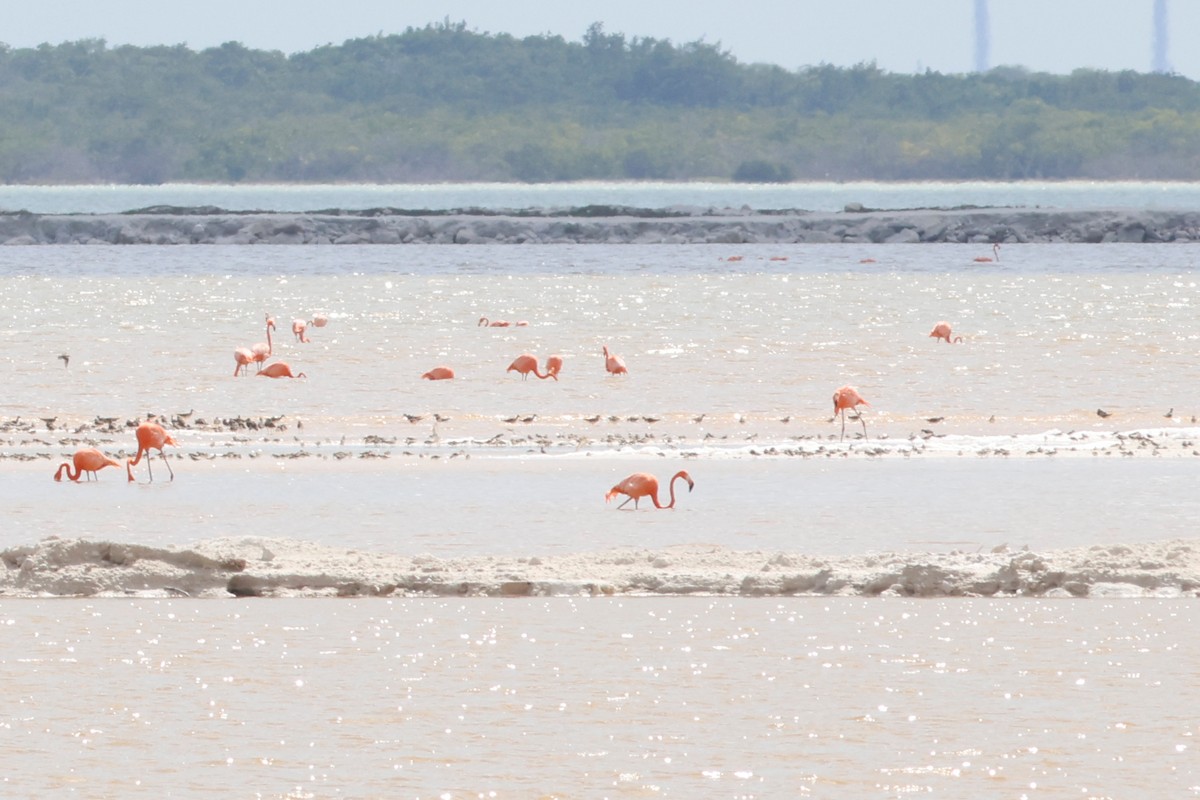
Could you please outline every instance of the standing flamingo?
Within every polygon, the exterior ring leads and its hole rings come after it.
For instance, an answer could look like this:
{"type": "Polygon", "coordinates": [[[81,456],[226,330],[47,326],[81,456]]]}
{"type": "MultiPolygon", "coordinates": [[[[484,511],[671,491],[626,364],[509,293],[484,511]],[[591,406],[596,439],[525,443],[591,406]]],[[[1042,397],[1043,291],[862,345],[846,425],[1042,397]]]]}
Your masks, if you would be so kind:
{"type": "Polygon", "coordinates": [[[237,377],[240,371],[244,376],[248,371],[248,366],[254,359],[254,355],[250,349],[241,347],[235,349],[234,353],[235,363],[235,369],[234,376],[237,377]]]}
{"type": "Polygon", "coordinates": [[[275,319],[268,314],[266,317],[266,343],[258,343],[252,346],[252,360],[259,365],[259,370],[261,371],[263,362],[272,355],[273,349],[271,336],[271,332],[276,326],[275,319]]]}
{"type": "Polygon", "coordinates": [[[151,482],[153,478],[150,451],[156,448],[167,467],[173,481],[173,471],[162,448],[166,445],[177,445],[176,441],[158,423],[146,422],[138,426],[135,433],[138,444],[138,448],[135,458],[127,460],[127,474],[129,483],[135,481],[132,471],[132,467],[137,465],[145,453],[147,464],[151,482]]]}
{"type": "Polygon", "coordinates": [[[538,379],[554,378],[557,382],[557,376],[554,374],[543,374],[538,371],[537,358],[530,354],[521,354],[509,366],[506,371],[518,371],[522,376],[523,380],[527,379],[529,373],[532,372],[538,379]]]}
{"type": "Polygon", "coordinates": [[[422,375],[421,378],[431,380],[442,380],[453,379],[455,376],[453,369],[447,366],[437,366],[422,375]]]}
{"type": "Polygon", "coordinates": [[[649,496],[655,507],[660,509],[665,508],[669,509],[674,507],[676,500],[674,485],[676,480],[682,478],[687,482],[690,493],[694,487],[694,481],[686,471],[681,470],[672,477],[669,485],[670,497],[670,502],[665,506],[661,504],[658,498],[659,482],[654,475],[647,473],[635,473],[627,477],[614,486],[605,496],[606,504],[619,494],[627,495],[626,499],[617,508],[622,509],[632,498],[637,509],[640,498],[649,496]]]}
{"type": "Polygon", "coordinates": [[[309,343],[309,340],[306,335],[306,330],[308,323],[302,319],[294,319],[292,323],[292,330],[299,343],[309,343]]]}
{"type": "Polygon", "coordinates": [[[547,358],[546,367],[546,371],[548,375],[555,377],[560,373],[563,366],[563,358],[559,355],[552,355],[547,358]]]}
{"type": "Polygon", "coordinates": [[[950,324],[945,321],[940,321],[934,327],[928,336],[945,340],[948,344],[962,341],[962,336],[957,336],[952,339],[952,333],[950,324]]]}
{"type": "Polygon", "coordinates": [[[70,481],[77,482],[82,475],[86,474],[87,480],[98,479],[96,472],[106,466],[119,467],[119,462],[107,456],[97,449],[89,447],[79,447],[73,455],[73,463],[64,462],[59,467],[54,476],[55,481],[61,481],[64,471],[70,481]]]}
{"type": "Polygon", "coordinates": [[[284,362],[275,362],[264,367],[257,375],[272,378],[307,378],[306,374],[302,372],[297,374],[293,374],[289,365],[284,362]]]}
{"type": "Polygon", "coordinates": [[[976,262],[985,263],[994,261],[998,263],[1000,262],[1000,243],[994,243],[992,248],[994,254],[994,258],[986,256],[978,256],[973,259],[976,262]]]}
{"type": "Polygon", "coordinates": [[[605,366],[608,373],[615,375],[629,373],[623,360],[620,356],[610,353],[606,344],[603,348],[603,354],[605,358],[605,366]]]}
{"type": "Polygon", "coordinates": [[[311,324],[315,327],[321,328],[325,327],[328,321],[328,316],[322,313],[316,313],[313,317],[311,324]]]}
{"type": "MultiPolygon", "coordinates": [[[[840,412],[842,417],[842,425],[841,440],[844,440],[845,426],[845,413],[846,409],[856,410],[857,406],[863,404],[870,405],[855,389],[847,385],[840,388],[833,393],[834,417],[840,412]]],[[[863,424],[864,440],[866,437],[865,421],[859,411],[859,421],[863,424]]]]}

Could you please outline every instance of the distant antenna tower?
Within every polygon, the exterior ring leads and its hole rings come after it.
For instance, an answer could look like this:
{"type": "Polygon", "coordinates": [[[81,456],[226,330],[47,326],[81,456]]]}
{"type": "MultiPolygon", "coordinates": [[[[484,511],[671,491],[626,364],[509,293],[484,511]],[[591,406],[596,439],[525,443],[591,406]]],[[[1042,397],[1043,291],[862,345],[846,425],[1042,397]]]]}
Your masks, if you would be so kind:
{"type": "Polygon", "coordinates": [[[1156,73],[1167,73],[1172,71],[1167,59],[1168,38],[1167,0],[1155,0],[1154,9],[1154,29],[1153,50],[1152,71],[1156,73]]]}
{"type": "MultiPolygon", "coordinates": [[[[975,20],[975,71],[982,73],[988,71],[990,56],[990,35],[987,0],[975,0],[974,8],[975,20]]],[[[1160,4],[1164,0],[1158,0],[1160,4]]]]}

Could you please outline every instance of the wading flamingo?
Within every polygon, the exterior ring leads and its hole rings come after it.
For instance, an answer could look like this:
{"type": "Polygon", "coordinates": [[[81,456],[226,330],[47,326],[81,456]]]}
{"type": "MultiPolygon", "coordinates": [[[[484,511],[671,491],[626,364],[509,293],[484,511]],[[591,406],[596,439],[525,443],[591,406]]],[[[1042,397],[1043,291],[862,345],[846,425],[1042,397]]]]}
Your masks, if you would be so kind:
{"type": "Polygon", "coordinates": [[[929,337],[933,337],[939,339],[944,339],[948,344],[958,342],[962,342],[962,336],[957,336],[952,339],[952,333],[950,324],[944,320],[937,323],[929,334],[929,337]]]}
{"type": "Polygon", "coordinates": [[[249,348],[240,347],[235,349],[234,353],[235,363],[235,368],[234,377],[238,376],[239,372],[246,375],[248,366],[254,359],[254,355],[249,348]]]}
{"type": "Polygon", "coordinates": [[[994,258],[986,256],[978,256],[973,259],[976,262],[985,263],[994,261],[998,263],[1000,262],[1000,243],[994,243],[992,247],[994,255],[994,258]]]}
{"type": "Polygon", "coordinates": [[[559,355],[552,355],[547,358],[546,367],[547,374],[555,378],[561,371],[563,364],[563,358],[559,355]]]}
{"type": "Polygon", "coordinates": [[[284,362],[275,362],[261,369],[257,375],[272,378],[307,378],[306,374],[302,372],[297,374],[293,374],[289,365],[284,362]]]}
{"type": "Polygon", "coordinates": [[[177,445],[176,441],[168,434],[162,426],[151,422],[145,422],[138,426],[135,433],[138,444],[138,448],[135,458],[127,460],[127,474],[129,483],[135,481],[132,471],[132,467],[137,465],[145,454],[150,480],[153,481],[150,451],[157,448],[173,480],[173,471],[162,448],[166,445],[177,445]]]}
{"type": "Polygon", "coordinates": [[[299,319],[295,319],[292,323],[292,330],[299,343],[309,343],[309,340],[306,335],[306,328],[308,324],[305,320],[299,319]]]}
{"type": "MultiPolygon", "coordinates": [[[[840,412],[842,419],[841,439],[844,440],[845,426],[845,413],[846,409],[856,410],[857,406],[863,404],[870,405],[855,389],[847,385],[837,389],[833,395],[834,417],[836,418],[840,412]]],[[[866,437],[865,421],[859,411],[859,421],[863,424],[864,440],[866,437]]]]}
{"type": "Polygon", "coordinates": [[[506,371],[518,371],[522,376],[523,380],[527,379],[529,373],[531,372],[539,379],[553,378],[557,381],[556,375],[552,374],[543,374],[538,371],[537,358],[530,354],[521,354],[509,366],[506,371]]]}
{"type": "Polygon", "coordinates": [[[77,483],[81,475],[86,475],[86,479],[90,481],[94,478],[98,480],[97,471],[107,466],[120,467],[119,462],[107,456],[97,449],[89,447],[81,447],[73,454],[73,463],[64,462],[59,467],[54,476],[55,481],[61,481],[64,471],[69,480],[77,483]]]}
{"type": "Polygon", "coordinates": [[[319,313],[314,315],[311,324],[315,327],[321,328],[327,326],[328,318],[325,314],[319,313]]]}
{"type": "Polygon", "coordinates": [[[259,370],[261,371],[263,362],[272,355],[273,347],[272,343],[271,332],[276,326],[275,319],[268,314],[266,317],[266,343],[258,343],[252,346],[252,360],[259,365],[259,370]]]}
{"type": "Polygon", "coordinates": [[[659,482],[654,475],[647,473],[635,473],[627,477],[613,487],[605,496],[606,504],[619,494],[627,495],[626,500],[619,505],[617,509],[623,508],[632,498],[636,510],[641,497],[650,497],[656,508],[673,508],[676,501],[674,486],[676,480],[682,478],[687,482],[689,493],[694,487],[694,481],[686,471],[681,470],[672,477],[669,485],[670,501],[666,506],[662,505],[658,498],[659,482]]]}
{"type": "Polygon", "coordinates": [[[528,326],[528,322],[524,320],[520,320],[514,323],[504,320],[496,320],[492,321],[485,317],[481,317],[476,326],[495,327],[507,327],[512,326],[523,327],[528,326]]]}
{"type": "Polygon", "coordinates": [[[437,366],[422,375],[421,378],[431,380],[442,380],[453,379],[455,376],[453,369],[447,366],[437,366]]]}
{"type": "Polygon", "coordinates": [[[613,375],[629,373],[623,360],[620,356],[610,353],[606,344],[603,348],[603,353],[605,360],[606,371],[613,375]]]}

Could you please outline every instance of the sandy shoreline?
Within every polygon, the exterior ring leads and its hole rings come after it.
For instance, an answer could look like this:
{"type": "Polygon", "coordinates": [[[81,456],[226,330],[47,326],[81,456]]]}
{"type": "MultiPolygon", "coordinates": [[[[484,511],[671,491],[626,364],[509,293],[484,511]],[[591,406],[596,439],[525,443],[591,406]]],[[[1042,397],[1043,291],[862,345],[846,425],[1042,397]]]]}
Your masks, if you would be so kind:
{"type": "Polygon", "coordinates": [[[492,244],[867,243],[885,244],[1013,242],[1054,243],[1139,243],[1200,241],[1200,212],[1186,209],[1136,209],[968,208],[883,211],[850,207],[839,213],[796,210],[710,209],[691,207],[640,209],[616,206],[592,206],[569,209],[410,211],[400,209],[332,210],[309,213],[237,212],[222,209],[161,207],[120,214],[79,214],[45,215],[22,212],[0,213],[0,245],[85,244],[292,244],[492,244]]]}
{"type": "Polygon", "coordinates": [[[736,551],[713,545],[686,545],[657,549],[618,549],[560,556],[443,558],[344,551],[295,540],[247,537],[204,541],[193,548],[158,548],[99,540],[51,538],[0,552],[0,597],[95,596],[285,597],[434,596],[515,597],[542,596],[664,596],[697,595],[753,597],[790,596],[1017,597],[1200,597],[1200,547],[1181,539],[1126,545],[1110,545],[1039,552],[998,547],[991,552],[953,552],[945,554],[875,553],[833,558],[786,552],[736,551]]]}

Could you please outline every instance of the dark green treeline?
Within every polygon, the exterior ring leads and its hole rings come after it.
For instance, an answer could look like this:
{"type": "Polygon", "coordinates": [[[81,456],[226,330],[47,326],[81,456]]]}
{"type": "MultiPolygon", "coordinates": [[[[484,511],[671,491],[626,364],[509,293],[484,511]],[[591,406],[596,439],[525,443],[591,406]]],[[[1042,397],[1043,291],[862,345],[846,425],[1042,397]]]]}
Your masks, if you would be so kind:
{"type": "Polygon", "coordinates": [[[542,181],[624,179],[787,181],[809,179],[1200,179],[1200,85],[1180,76],[1084,70],[1063,77],[1007,67],[972,75],[890,74],[868,64],[844,69],[825,65],[790,71],[775,66],[741,64],[717,45],[625,37],[594,24],[577,43],[555,36],[518,37],[482,34],[448,21],[395,35],[366,37],[287,56],[230,43],[198,52],[182,46],[109,48],[102,39],[18,49],[0,46],[0,182],[351,181],[542,181]]]}

